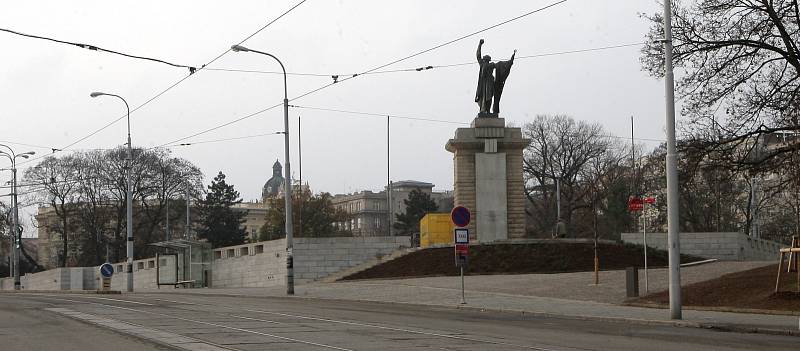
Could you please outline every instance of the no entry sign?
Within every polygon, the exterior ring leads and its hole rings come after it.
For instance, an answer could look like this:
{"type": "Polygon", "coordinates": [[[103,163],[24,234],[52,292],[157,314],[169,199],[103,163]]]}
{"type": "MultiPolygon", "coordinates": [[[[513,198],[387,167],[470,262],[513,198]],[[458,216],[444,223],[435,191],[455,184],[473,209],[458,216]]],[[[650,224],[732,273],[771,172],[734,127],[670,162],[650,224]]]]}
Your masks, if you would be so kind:
{"type": "Polygon", "coordinates": [[[470,222],[471,215],[469,210],[465,207],[461,206],[456,206],[451,212],[451,218],[453,223],[458,227],[466,227],[470,222]]]}

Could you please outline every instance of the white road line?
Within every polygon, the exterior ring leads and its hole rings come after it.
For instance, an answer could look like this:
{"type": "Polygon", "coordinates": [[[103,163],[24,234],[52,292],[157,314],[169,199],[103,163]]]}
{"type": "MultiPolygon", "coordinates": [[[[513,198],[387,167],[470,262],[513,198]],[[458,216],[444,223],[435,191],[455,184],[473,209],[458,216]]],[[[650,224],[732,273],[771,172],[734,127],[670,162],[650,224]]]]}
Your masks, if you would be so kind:
{"type": "Polygon", "coordinates": [[[193,303],[184,302],[180,301],[169,300],[165,299],[153,298],[149,298],[152,300],[162,301],[167,302],[180,304],[191,305],[197,305],[193,303]]]}
{"type": "MultiPolygon", "coordinates": [[[[116,299],[100,297],[88,296],[69,294],[65,294],[65,295],[85,298],[92,299],[97,299],[111,301],[121,302],[133,304],[143,305],[150,306],[154,306],[154,304],[147,303],[128,300],[116,299]]],[[[51,295],[46,295],[49,296],[53,296],[51,295]]]]}
{"type": "Polygon", "coordinates": [[[239,351],[237,349],[205,341],[196,338],[149,328],[142,325],[128,322],[124,322],[91,314],[75,311],[65,308],[44,308],[46,310],[62,314],[71,318],[79,319],[92,324],[102,327],[115,330],[119,332],[138,336],[142,338],[152,340],[178,348],[192,350],[201,345],[210,346],[219,350],[230,350],[239,351]]]}
{"type": "Polygon", "coordinates": [[[259,310],[250,310],[254,312],[269,314],[295,318],[304,319],[349,325],[373,328],[388,330],[424,335],[461,340],[488,344],[492,344],[527,349],[543,351],[557,351],[554,349],[550,349],[531,346],[508,343],[453,335],[421,331],[380,325],[347,321],[337,320],[326,318],[314,317],[275,312],[259,310]]]}
{"type": "Polygon", "coordinates": [[[260,319],[256,318],[252,318],[248,317],[235,315],[229,314],[223,314],[223,315],[231,317],[249,320],[264,322],[274,324],[286,324],[286,323],[269,320],[260,319]]]}
{"type": "MultiPolygon", "coordinates": [[[[113,308],[148,314],[155,315],[200,324],[248,333],[255,334],[288,341],[325,348],[343,351],[355,351],[355,350],[324,344],[281,336],[272,334],[259,332],[235,327],[228,326],[216,323],[207,322],[169,315],[161,313],[134,309],[125,307],[117,306],[85,301],[81,301],[49,297],[52,299],[72,302],[93,304],[113,308]]],[[[46,296],[53,296],[51,295],[43,295],[46,296]]]]}

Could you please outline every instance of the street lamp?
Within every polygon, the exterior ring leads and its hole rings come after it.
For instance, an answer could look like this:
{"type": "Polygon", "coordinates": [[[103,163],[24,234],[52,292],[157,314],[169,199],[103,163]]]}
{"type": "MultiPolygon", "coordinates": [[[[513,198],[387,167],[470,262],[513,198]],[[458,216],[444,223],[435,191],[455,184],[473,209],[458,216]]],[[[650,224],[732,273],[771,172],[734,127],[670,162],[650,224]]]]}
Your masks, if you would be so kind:
{"type": "Polygon", "coordinates": [[[0,154],[6,157],[11,161],[12,167],[12,188],[11,199],[13,212],[12,221],[12,231],[13,235],[11,252],[12,251],[13,258],[14,290],[20,290],[20,271],[19,267],[20,255],[21,235],[19,223],[17,195],[16,159],[19,157],[27,159],[36,152],[31,151],[20,154],[15,154],[13,150],[8,146],[0,143],[0,146],[4,147],[9,150],[8,152],[0,150],[0,154]]]}
{"type": "Polygon", "coordinates": [[[100,92],[91,92],[90,97],[95,98],[103,95],[117,97],[125,103],[127,114],[127,156],[125,168],[126,170],[126,204],[127,236],[126,247],[127,263],[126,268],[127,292],[133,292],[133,260],[134,256],[133,247],[133,241],[132,194],[131,169],[132,159],[132,151],[130,129],[130,109],[126,100],[119,95],[100,92]]]}
{"type": "Polygon", "coordinates": [[[294,295],[293,252],[292,201],[292,189],[290,168],[289,135],[288,103],[287,82],[286,70],[283,64],[278,58],[271,54],[255,50],[249,49],[239,45],[232,45],[231,50],[235,52],[252,52],[268,56],[276,60],[282,68],[284,80],[284,124],[285,150],[285,178],[284,182],[285,190],[285,221],[286,243],[287,287],[287,295],[294,295]]]}

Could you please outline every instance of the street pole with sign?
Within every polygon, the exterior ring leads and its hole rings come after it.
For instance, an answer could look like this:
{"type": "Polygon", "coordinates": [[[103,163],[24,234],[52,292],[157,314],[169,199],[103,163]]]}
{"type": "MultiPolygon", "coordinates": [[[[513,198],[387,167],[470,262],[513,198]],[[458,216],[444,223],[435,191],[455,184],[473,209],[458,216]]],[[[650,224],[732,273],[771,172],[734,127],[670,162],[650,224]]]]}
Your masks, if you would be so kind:
{"type": "Polygon", "coordinates": [[[469,239],[469,230],[466,228],[469,224],[471,216],[470,211],[466,208],[462,206],[456,206],[451,212],[451,220],[456,227],[454,231],[455,265],[460,268],[461,286],[461,304],[466,304],[465,297],[464,276],[465,268],[468,263],[469,239]]]}

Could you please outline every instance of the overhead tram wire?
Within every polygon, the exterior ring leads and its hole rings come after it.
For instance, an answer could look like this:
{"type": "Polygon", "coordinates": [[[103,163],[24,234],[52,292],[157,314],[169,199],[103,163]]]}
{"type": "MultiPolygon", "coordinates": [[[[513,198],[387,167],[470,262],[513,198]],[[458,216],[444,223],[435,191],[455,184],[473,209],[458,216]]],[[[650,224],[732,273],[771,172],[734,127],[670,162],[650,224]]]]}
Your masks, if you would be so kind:
{"type": "MultiPolygon", "coordinates": [[[[335,76],[338,77],[344,77],[356,75],[367,75],[393,73],[414,72],[418,72],[441,68],[447,68],[471,65],[478,65],[475,61],[466,62],[451,64],[431,65],[400,69],[386,70],[382,70],[359,74],[355,73],[347,74],[331,74],[311,73],[287,72],[287,75],[330,78],[335,76]]],[[[516,57],[515,61],[528,59],[591,52],[638,46],[646,43],[644,42],[636,42],[638,43],[621,44],[590,48],[573,50],[552,52],[516,57]]],[[[282,72],[273,71],[253,70],[229,68],[206,68],[206,70],[211,71],[246,73],[269,74],[282,75],[282,72]]]]}
{"type": "Polygon", "coordinates": [[[220,142],[232,141],[246,139],[262,137],[276,135],[281,135],[285,133],[281,131],[278,132],[266,133],[251,135],[235,137],[219,139],[193,142],[183,143],[163,146],[153,147],[158,148],[162,147],[169,148],[191,146],[199,144],[215,143],[220,142]]]}
{"type": "MultiPolygon", "coordinates": [[[[400,119],[426,122],[441,123],[459,125],[470,125],[466,122],[462,122],[421,117],[417,117],[398,115],[387,113],[378,113],[348,110],[329,108],[294,105],[290,105],[290,107],[315,111],[332,112],[348,115],[374,117],[400,119]]],[[[170,148],[187,146],[191,146],[197,144],[211,143],[231,141],[254,138],[284,133],[282,132],[274,132],[272,133],[267,133],[220,139],[195,142],[178,143],[161,145],[152,148],[170,148]]],[[[602,137],[628,140],[631,137],[606,134],[596,135],[602,137]]],[[[636,140],[654,142],[664,142],[664,139],[642,138],[633,138],[636,140]]]]}
{"type": "Polygon", "coordinates": [[[73,42],[35,35],[23,33],[8,29],[0,28],[0,31],[9,33],[25,37],[49,41],[75,46],[93,51],[106,52],[130,58],[152,61],[176,67],[189,69],[190,74],[192,74],[196,71],[196,67],[186,65],[178,64],[155,58],[148,57],[129,54],[112,50],[101,48],[95,45],[73,42]]]}
{"type": "MultiPolygon", "coordinates": [[[[288,14],[308,0],[302,0],[251,34],[246,37],[238,43],[240,45],[253,37],[288,14]]],[[[130,110],[130,114],[147,105],[183,82],[190,77],[194,76],[194,74],[190,74],[180,79],[141,104],[130,110]]],[[[127,117],[127,115],[123,115],[118,118],[83,137],[61,148],[54,150],[62,151],[66,150],[75,145],[93,136],[114,124],[127,117]]],[[[232,50],[228,46],[225,51],[215,57],[207,63],[199,67],[195,73],[204,69],[232,50]]],[[[19,163],[18,164],[28,163],[43,157],[45,156],[38,156],[19,163]]]]}
{"type": "MultiPolygon", "coordinates": [[[[436,45],[432,47],[372,68],[360,73],[354,74],[321,86],[289,99],[290,102],[313,94],[328,88],[336,84],[364,75],[374,72],[395,64],[429,52],[457,42],[484,32],[501,26],[537,13],[564,3],[570,0],[560,0],[550,4],[525,13],[520,15],[459,37],[455,39],[436,45]]],[[[159,147],[175,144],[180,142],[239,122],[275,108],[282,105],[282,102],[236,119],[172,141],[159,145],[159,147]]]]}
{"type": "Polygon", "coordinates": [[[364,112],[343,110],[337,109],[314,107],[294,105],[289,106],[295,108],[330,112],[334,112],[348,114],[369,116],[380,117],[386,117],[398,119],[443,123],[461,125],[468,125],[469,123],[454,121],[433,119],[431,118],[415,117],[398,115],[390,114],[382,113],[384,114],[376,113],[364,112]]]}

